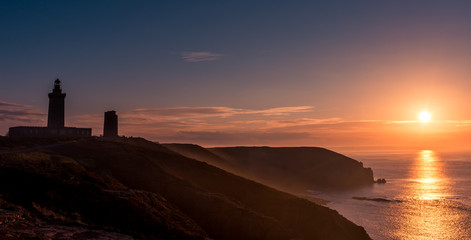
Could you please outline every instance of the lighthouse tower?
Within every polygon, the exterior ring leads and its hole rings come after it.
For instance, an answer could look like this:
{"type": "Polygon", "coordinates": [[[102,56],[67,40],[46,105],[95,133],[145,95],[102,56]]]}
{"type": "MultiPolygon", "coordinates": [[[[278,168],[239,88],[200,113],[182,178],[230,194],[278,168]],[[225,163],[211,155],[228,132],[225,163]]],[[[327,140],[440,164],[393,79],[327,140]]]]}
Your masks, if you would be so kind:
{"type": "Polygon", "coordinates": [[[91,137],[92,129],[90,128],[65,127],[65,119],[64,115],[65,111],[65,106],[64,102],[66,94],[62,92],[60,79],[56,79],[54,83],[54,88],[52,92],[48,94],[49,99],[48,122],[47,127],[32,127],[24,126],[10,127],[9,129],[8,136],[13,137],[38,137],[42,138],[46,137],[53,137],[78,138],[91,137]]]}
{"type": "Polygon", "coordinates": [[[65,100],[66,94],[62,92],[60,79],[56,79],[54,83],[54,87],[53,92],[48,94],[49,100],[48,118],[48,122],[47,127],[50,128],[64,128],[65,124],[65,100]]]}

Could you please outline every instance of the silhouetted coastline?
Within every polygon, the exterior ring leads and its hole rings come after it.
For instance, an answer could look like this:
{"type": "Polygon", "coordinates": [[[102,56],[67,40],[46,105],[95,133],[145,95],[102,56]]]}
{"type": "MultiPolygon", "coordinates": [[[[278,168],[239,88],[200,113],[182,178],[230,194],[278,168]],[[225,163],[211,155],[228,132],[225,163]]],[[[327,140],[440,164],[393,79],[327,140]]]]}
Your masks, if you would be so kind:
{"type": "MultiPolygon", "coordinates": [[[[45,143],[50,146],[27,152],[0,154],[0,181],[6,183],[1,186],[0,209],[17,213],[22,212],[24,216],[19,222],[29,225],[38,220],[47,225],[53,223],[59,226],[71,225],[86,229],[89,235],[93,229],[109,232],[105,234],[122,234],[143,239],[203,239],[207,238],[226,239],[370,239],[364,229],[352,223],[334,211],[311,202],[273,189],[222,170],[202,162],[191,159],[174,152],[161,145],[138,138],[119,138],[115,140],[104,140],[99,137],[79,140],[59,140],[55,146],[53,140],[28,139],[23,145],[18,141],[2,148],[2,152],[23,147],[27,145],[32,146],[36,140],[38,145],[45,143]]],[[[11,223],[0,230],[0,235],[5,236],[10,233],[23,234],[30,237],[40,237],[45,233],[30,231],[27,235],[23,228],[11,223]]],[[[9,142],[9,138],[1,137],[0,141],[9,142]]]]}

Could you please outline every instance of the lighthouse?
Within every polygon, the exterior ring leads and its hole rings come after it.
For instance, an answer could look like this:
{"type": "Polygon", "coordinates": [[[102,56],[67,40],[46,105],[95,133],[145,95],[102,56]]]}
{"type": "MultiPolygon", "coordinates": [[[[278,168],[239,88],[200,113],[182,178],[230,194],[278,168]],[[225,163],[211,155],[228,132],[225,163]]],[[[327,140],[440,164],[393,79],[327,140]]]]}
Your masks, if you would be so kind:
{"type": "Polygon", "coordinates": [[[67,138],[78,138],[91,137],[92,129],[90,128],[65,127],[65,100],[66,94],[62,92],[61,86],[61,82],[58,78],[54,82],[54,87],[52,92],[48,94],[49,99],[48,120],[47,127],[34,127],[24,126],[10,127],[8,134],[11,137],[36,137],[47,138],[51,137],[58,138],[56,137],[67,138]]]}
{"type": "Polygon", "coordinates": [[[65,124],[65,100],[66,94],[62,92],[60,79],[56,79],[54,83],[54,88],[52,92],[48,94],[49,100],[48,118],[48,122],[47,127],[50,128],[64,128],[65,124]]]}

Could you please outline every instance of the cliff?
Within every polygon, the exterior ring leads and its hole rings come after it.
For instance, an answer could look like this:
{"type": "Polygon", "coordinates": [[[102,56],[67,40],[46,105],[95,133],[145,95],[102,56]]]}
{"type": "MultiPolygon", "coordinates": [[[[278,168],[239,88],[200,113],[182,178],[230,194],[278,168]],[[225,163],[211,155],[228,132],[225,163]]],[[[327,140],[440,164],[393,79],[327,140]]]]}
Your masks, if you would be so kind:
{"type": "Polygon", "coordinates": [[[164,144],[164,146],[185,156],[207,162],[211,164],[240,175],[284,190],[304,191],[307,189],[316,189],[320,190],[329,189],[345,189],[374,184],[373,173],[370,168],[364,168],[362,163],[338,153],[323,148],[313,147],[245,147],[205,148],[196,145],[188,144],[164,144]]]}
{"type": "MultiPolygon", "coordinates": [[[[349,239],[370,239],[364,229],[347,220],[335,211],[308,201],[232,174],[203,162],[188,158],[169,150],[161,145],[141,139],[120,139],[113,141],[105,141],[98,139],[86,139],[55,144],[25,152],[0,154],[0,209],[0,216],[15,215],[19,219],[0,228],[1,239],[22,236],[42,238],[44,226],[56,226],[49,229],[74,229],[77,234],[74,238],[90,239],[101,234],[112,239],[131,237],[146,239],[349,239]],[[26,236],[24,231],[25,226],[33,226],[26,236]]],[[[56,230],[53,239],[60,239],[60,235],[56,230]]]]}

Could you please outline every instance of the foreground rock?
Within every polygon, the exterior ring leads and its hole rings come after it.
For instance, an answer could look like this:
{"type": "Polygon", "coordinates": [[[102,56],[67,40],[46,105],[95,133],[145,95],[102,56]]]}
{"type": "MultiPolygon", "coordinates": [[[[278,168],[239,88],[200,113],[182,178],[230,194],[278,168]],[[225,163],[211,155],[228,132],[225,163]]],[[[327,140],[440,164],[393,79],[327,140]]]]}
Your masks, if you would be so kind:
{"type": "Polygon", "coordinates": [[[10,211],[24,212],[33,219],[37,219],[48,225],[77,227],[87,230],[101,231],[110,235],[117,234],[144,239],[349,239],[370,239],[364,229],[347,220],[335,211],[232,174],[210,165],[177,154],[160,145],[141,139],[121,139],[114,141],[103,141],[96,139],[88,139],[57,145],[32,152],[0,155],[0,197],[4,203],[0,208],[10,211]]]}
{"type": "Polygon", "coordinates": [[[98,240],[108,240],[112,239],[129,240],[135,239],[132,236],[120,234],[121,233],[100,230],[96,230],[81,226],[68,226],[55,223],[49,223],[37,218],[35,218],[29,214],[23,211],[15,211],[0,209],[0,233],[1,239],[7,240],[26,239],[60,239],[66,240],[68,239],[83,240],[93,239],[98,240]]]}

